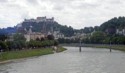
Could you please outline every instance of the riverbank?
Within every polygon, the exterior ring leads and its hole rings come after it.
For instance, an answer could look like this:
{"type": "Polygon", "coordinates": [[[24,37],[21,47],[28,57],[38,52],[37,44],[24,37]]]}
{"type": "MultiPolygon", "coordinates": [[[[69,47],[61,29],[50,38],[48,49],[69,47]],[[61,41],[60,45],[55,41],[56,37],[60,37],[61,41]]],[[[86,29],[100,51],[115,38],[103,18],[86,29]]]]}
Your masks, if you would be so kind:
{"type": "MultiPolygon", "coordinates": [[[[41,48],[43,49],[38,49],[26,50],[16,51],[6,52],[0,53],[0,63],[8,62],[9,60],[16,59],[24,58],[36,56],[40,56],[44,55],[53,54],[54,53],[52,48],[41,48]]],[[[58,53],[66,50],[66,49],[61,47],[60,48],[59,47],[57,51],[58,53]]]]}
{"type": "Polygon", "coordinates": [[[104,48],[117,50],[124,51],[125,53],[125,45],[92,45],[90,46],[85,46],[88,47],[100,48],[104,48]]]}
{"type": "MultiPolygon", "coordinates": [[[[125,53],[125,45],[114,45],[102,44],[81,44],[82,47],[87,47],[100,48],[104,48],[111,49],[109,48],[116,50],[124,51],[125,53]]],[[[80,44],[78,43],[71,43],[69,44],[61,44],[61,46],[70,46],[79,47],[80,44]]]]}

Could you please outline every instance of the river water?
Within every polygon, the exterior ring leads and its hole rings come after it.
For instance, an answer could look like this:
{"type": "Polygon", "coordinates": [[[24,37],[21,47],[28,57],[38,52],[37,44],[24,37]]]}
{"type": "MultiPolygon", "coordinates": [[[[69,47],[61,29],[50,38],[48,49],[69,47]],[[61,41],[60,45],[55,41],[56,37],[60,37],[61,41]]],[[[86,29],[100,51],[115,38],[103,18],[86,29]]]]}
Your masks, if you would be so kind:
{"type": "Polygon", "coordinates": [[[16,60],[10,63],[2,64],[0,66],[0,73],[125,73],[125,53],[118,51],[113,50],[111,53],[110,53],[108,49],[102,49],[90,48],[82,47],[82,52],[79,52],[78,47],[66,47],[68,50],[61,53],[57,53],[49,55],[42,56],[30,58],[18,60],[16,60]]]}

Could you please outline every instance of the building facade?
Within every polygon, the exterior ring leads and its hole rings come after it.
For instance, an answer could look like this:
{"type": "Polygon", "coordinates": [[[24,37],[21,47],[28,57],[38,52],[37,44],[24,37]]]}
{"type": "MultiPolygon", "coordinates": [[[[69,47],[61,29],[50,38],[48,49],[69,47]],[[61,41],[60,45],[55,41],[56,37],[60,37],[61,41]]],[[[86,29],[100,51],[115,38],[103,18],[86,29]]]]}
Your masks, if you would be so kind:
{"type": "Polygon", "coordinates": [[[116,32],[116,34],[120,35],[124,35],[125,37],[125,29],[117,29],[116,32]]]}
{"type": "Polygon", "coordinates": [[[43,33],[39,33],[33,32],[35,33],[24,34],[24,36],[26,39],[26,41],[35,40],[38,38],[41,39],[41,38],[45,38],[45,35],[41,34],[43,33]]]}
{"type": "Polygon", "coordinates": [[[32,25],[29,30],[30,31],[25,31],[28,33],[24,34],[24,36],[26,39],[26,41],[35,40],[38,38],[41,39],[41,38],[45,38],[45,35],[41,33],[37,32],[32,32],[32,25]]]}

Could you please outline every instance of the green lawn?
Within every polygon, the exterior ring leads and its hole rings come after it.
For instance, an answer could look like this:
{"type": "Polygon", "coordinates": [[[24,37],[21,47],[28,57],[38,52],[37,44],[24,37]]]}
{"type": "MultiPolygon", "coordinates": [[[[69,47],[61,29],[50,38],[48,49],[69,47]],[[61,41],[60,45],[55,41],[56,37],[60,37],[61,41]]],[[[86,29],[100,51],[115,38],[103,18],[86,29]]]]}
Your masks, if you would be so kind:
{"type": "MultiPolygon", "coordinates": [[[[43,49],[38,49],[28,50],[14,51],[8,52],[4,52],[0,54],[0,61],[10,60],[13,59],[26,58],[27,57],[38,56],[50,54],[53,54],[53,50],[50,48],[45,48],[43,49]]],[[[61,52],[65,50],[64,48],[59,48],[59,51],[57,52],[61,52]]]]}
{"type": "Polygon", "coordinates": [[[61,52],[66,50],[66,48],[60,47],[57,51],[57,52],[61,52]]]}

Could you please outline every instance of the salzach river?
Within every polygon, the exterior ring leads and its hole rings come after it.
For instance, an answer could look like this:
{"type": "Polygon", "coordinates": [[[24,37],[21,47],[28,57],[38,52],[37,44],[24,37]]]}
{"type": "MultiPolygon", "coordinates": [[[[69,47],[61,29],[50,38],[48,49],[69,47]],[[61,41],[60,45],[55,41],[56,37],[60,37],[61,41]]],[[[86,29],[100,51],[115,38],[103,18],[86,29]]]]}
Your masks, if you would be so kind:
{"type": "Polygon", "coordinates": [[[82,50],[82,52],[79,52],[78,47],[66,47],[68,50],[64,52],[60,53],[57,53],[49,55],[42,56],[30,58],[26,59],[16,60],[10,63],[5,64],[1,64],[0,67],[0,73],[125,73],[125,53],[118,51],[113,50],[111,53],[110,53],[108,49],[104,49],[88,48],[83,47],[82,50]]]}

